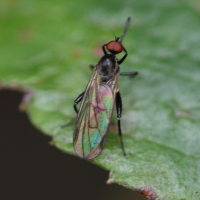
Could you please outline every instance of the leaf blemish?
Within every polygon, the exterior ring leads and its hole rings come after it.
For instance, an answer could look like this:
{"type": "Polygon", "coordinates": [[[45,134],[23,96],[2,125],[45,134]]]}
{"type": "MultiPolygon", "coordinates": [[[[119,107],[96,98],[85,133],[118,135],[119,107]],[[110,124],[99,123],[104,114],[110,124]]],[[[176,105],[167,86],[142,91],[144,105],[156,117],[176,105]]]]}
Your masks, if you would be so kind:
{"type": "Polygon", "coordinates": [[[49,144],[50,146],[54,146],[54,142],[52,141],[50,141],[49,144]]]}
{"type": "Polygon", "coordinates": [[[172,103],[167,104],[173,109],[174,115],[176,118],[180,117],[184,117],[188,118],[192,120],[198,120],[198,118],[188,112],[184,111],[181,109],[177,108],[177,105],[176,104],[171,102],[172,103]]]}
{"type": "Polygon", "coordinates": [[[109,178],[106,183],[109,184],[114,183],[116,181],[112,178],[109,178]]]}
{"type": "Polygon", "coordinates": [[[24,93],[25,92],[23,96],[22,101],[19,106],[19,110],[23,112],[26,111],[27,106],[33,94],[33,91],[30,89],[24,89],[24,93]]]}
{"type": "Polygon", "coordinates": [[[133,188],[135,192],[136,191],[149,198],[149,200],[154,200],[159,196],[156,195],[155,188],[154,190],[151,186],[150,188],[133,188]]]}
{"type": "Polygon", "coordinates": [[[110,160],[112,158],[109,156],[107,156],[107,159],[110,160]]]}
{"type": "Polygon", "coordinates": [[[151,200],[155,199],[154,198],[154,195],[152,191],[149,189],[144,189],[141,194],[142,194],[147,197],[151,200]]]}

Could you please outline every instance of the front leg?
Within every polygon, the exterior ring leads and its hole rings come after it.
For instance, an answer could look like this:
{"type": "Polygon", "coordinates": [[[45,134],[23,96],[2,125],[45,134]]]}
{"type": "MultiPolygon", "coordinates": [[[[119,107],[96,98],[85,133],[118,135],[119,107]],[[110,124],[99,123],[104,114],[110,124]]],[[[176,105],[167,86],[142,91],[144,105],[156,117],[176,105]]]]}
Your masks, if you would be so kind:
{"type": "Polygon", "coordinates": [[[105,46],[108,44],[104,44],[102,47],[102,49],[105,55],[109,54],[106,52],[105,46]]]}
{"type": "Polygon", "coordinates": [[[124,50],[125,54],[118,62],[119,65],[123,63],[123,62],[126,58],[128,55],[128,53],[124,47],[123,48],[123,52],[124,50]]]}
{"type": "Polygon", "coordinates": [[[122,102],[120,92],[117,92],[116,95],[116,108],[118,120],[118,132],[119,136],[122,149],[124,156],[126,156],[126,153],[125,152],[122,138],[121,125],[120,121],[122,112],[122,102]]]}

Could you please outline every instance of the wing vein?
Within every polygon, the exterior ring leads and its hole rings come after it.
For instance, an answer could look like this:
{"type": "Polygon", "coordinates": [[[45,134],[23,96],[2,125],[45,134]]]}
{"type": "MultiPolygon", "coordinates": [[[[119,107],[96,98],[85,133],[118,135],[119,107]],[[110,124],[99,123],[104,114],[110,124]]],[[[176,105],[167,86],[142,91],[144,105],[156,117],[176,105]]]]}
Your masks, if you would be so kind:
{"type": "Polygon", "coordinates": [[[77,154],[81,157],[91,159],[95,157],[101,153],[106,141],[110,124],[112,112],[113,112],[115,102],[115,97],[119,73],[118,73],[105,83],[101,84],[101,78],[96,68],[95,68],[86,88],[84,97],[81,104],[74,131],[74,138],[78,138],[74,142],[74,147],[77,154]]]}

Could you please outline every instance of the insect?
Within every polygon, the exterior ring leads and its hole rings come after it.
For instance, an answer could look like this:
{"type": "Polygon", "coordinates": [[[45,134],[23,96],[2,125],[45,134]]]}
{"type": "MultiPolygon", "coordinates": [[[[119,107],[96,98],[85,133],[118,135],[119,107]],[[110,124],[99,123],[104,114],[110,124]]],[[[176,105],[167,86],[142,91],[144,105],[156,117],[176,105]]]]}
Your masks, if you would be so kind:
{"type": "Polygon", "coordinates": [[[77,114],[77,117],[74,130],[73,137],[73,143],[76,154],[82,158],[92,159],[100,154],[105,144],[108,134],[112,115],[115,103],[116,107],[118,122],[118,131],[121,145],[124,156],[126,156],[123,143],[122,137],[121,126],[120,122],[122,111],[122,101],[119,89],[117,85],[119,76],[134,76],[138,74],[137,72],[124,73],[120,73],[120,69],[119,65],[123,63],[126,58],[128,54],[126,50],[122,44],[123,39],[130,24],[130,17],[128,17],[125,26],[124,30],[121,37],[118,37],[108,43],[103,45],[102,47],[104,55],[100,60],[96,66],[94,66],[92,75],[90,79],[84,92],[78,96],[74,103],[74,108],[77,114]],[[119,60],[115,56],[123,51],[125,52],[124,56],[119,60]],[[77,109],[77,105],[80,101],[81,103],[79,110],[77,109]]]}

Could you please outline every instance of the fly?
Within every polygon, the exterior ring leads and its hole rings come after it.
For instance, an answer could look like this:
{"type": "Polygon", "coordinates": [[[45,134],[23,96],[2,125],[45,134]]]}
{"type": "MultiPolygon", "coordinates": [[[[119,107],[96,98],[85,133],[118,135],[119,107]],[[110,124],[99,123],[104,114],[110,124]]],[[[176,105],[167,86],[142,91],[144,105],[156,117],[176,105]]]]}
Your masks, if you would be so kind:
{"type": "Polygon", "coordinates": [[[117,115],[118,121],[118,132],[122,149],[124,156],[126,156],[123,143],[122,137],[121,126],[120,121],[122,113],[122,101],[119,89],[117,85],[119,76],[134,76],[138,74],[137,72],[120,73],[120,69],[119,65],[123,63],[126,58],[128,54],[126,50],[122,44],[123,39],[130,24],[130,17],[128,17],[125,26],[124,30],[121,37],[118,37],[106,44],[102,46],[103,51],[104,55],[100,60],[96,66],[94,66],[92,75],[90,79],[84,92],[78,96],[74,103],[74,110],[76,111],[77,115],[73,136],[73,141],[74,149],[77,155],[82,158],[92,159],[100,154],[105,144],[108,134],[112,115],[115,104],[116,106],[117,115]],[[123,57],[119,60],[115,56],[123,51],[125,53],[123,57]],[[77,105],[80,101],[81,103],[79,110],[77,109],[77,105]]]}

